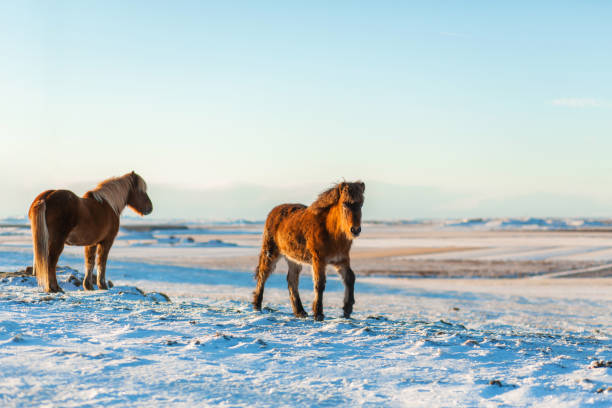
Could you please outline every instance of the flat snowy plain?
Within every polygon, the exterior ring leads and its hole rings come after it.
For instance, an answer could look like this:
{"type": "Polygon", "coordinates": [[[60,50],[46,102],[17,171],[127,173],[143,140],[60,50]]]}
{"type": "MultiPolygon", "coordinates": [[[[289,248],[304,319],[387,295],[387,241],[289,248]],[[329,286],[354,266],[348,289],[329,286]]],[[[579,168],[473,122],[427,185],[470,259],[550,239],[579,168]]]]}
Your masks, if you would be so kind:
{"type": "MultiPolygon", "coordinates": [[[[612,403],[612,367],[598,367],[612,360],[612,279],[412,279],[375,276],[357,278],[355,312],[351,319],[341,318],[342,284],[330,273],[324,299],[326,319],[322,323],[291,316],[284,274],[272,275],[266,287],[264,312],[253,311],[249,302],[254,283],[250,273],[238,270],[164,264],[163,257],[174,260],[190,243],[171,245],[166,241],[147,242],[132,238],[119,240],[111,254],[107,275],[116,286],[108,291],[85,292],[68,281],[81,273],[66,269],[59,275],[65,294],[41,294],[32,277],[5,277],[0,279],[0,406],[312,406],[490,406],[611,407],[612,403]],[[143,247],[155,254],[155,263],[129,259],[146,257],[143,247]],[[171,301],[156,292],[166,293],[171,301]]],[[[0,271],[16,271],[32,263],[27,231],[7,228],[0,230],[0,271]]],[[[238,254],[256,252],[256,248],[208,240],[197,248],[212,257],[232,251],[238,254]]],[[[59,264],[83,271],[81,249],[69,249],[62,257],[59,264]]],[[[306,304],[312,300],[312,282],[306,270],[301,279],[301,294],[306,304]]]]}

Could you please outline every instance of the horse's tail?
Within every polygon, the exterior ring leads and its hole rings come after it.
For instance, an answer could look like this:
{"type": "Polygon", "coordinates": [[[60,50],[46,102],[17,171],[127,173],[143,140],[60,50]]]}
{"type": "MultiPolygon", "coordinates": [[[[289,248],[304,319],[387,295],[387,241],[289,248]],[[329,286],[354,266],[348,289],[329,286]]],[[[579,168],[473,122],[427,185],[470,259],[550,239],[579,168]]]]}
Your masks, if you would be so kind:
{"type": "Polygon", "coordinates": [[[259,257],[258,263],[255,269],[254,279],[258,281],[262,278],[268,268],[268,265],[270,256],[274,251],[276,245],[267,228],[263,232],[262,242],[262,246],[259,257]]]}
{"type": "Polygon", "coordinates": [[[46,221],[46,204],[44,200],[40,199],[31,206],[29,217],[30,215],[31,226],[33,241],[33,249],[34,255],[33,266],[35,275],[39,284],[46,292],[50,291],[49,267],[48,263],[49,249],[49,234],[46,221]]]}
{"type": "Polygon", "coordinates": [[[267,222],[263,235],[263,239],[262,246],[257,267],[256,266],[254,279],[257,281],[256,287],[253,293],[253,305],[256,310],[261,310],[261,308],[265,283],[268,277],[272,272],[279,257],[279,253],[278,248],[274,240],[274,234],[270,232],[267,222]]]}
{"type": "Polygon", "coordinates": [[[280,254],[279,248],[275,240],[276,231],[278,227],[278,223],[274,215],[274,209],[269,215],[266,222],[262,236],[262,245],[257,267],[255,269],[255,280],[259,282],[265,282],[275,266],[280,254]]]}
{"type": "Polygon", "coordinates": [[[266,221],[263,233],[262,242],[262,247],[260,252],[258,265],[255,270],[255,279],[259,281],[261,279],[265,280],[275,265],[280,253],[279,248],[275,240],[276,235],[280,225],[289,217],[295,213],[305,210],[307,207],[301,204],[282,204],[273,208],[268,215],[266,221]]]}

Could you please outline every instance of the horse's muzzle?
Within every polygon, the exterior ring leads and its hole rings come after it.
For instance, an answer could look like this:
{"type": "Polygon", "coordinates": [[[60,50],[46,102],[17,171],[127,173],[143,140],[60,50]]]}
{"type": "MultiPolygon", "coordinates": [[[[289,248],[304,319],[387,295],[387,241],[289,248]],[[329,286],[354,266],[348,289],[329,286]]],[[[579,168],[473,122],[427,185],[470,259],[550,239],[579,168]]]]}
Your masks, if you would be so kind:
{"type": "Polygon", "coordinates": [[[358,237],[359,236],[361,231],[361,227],[351,227],[350,230],[354,237],[358,237]]]}

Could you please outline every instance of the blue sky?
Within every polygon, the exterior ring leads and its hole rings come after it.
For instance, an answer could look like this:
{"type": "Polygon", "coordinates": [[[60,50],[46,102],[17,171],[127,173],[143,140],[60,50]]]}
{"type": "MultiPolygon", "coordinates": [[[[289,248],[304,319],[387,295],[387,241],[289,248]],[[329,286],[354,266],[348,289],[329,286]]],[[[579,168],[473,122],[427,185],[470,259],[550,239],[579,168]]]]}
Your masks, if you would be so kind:
{"type": "MultiPolygon", "coordinates": [[[[304,185],[324,187],[344,177],[389,185],[386,197],[392,197],[393,185],[439,190],[456,199],[442,205],[449,215],[475,215],[482,201],[498,201],[498,215],[530,215],[529,205],[516,214],[510,202],[517,197],[536,196],[552,202],[571,196],[577,207],[562,210],[569,215],[612,216],[612,46],[612,2],[551,2],[221,2],[25,1],[0,3],[0,174],[0,187],[9,192],[0,204],[0,215],[13,215],[31,192],[93,182],[134,169],[146,178],[154,192],[170,188],[209,191],[240,185],[294,189],[304,185]]],[[[396,202],[391,217],[440,216],[425,209],[404,214],[396,202]]],[[[179,203],[166,209],[166,214],[181,213],[179,203]]]]}

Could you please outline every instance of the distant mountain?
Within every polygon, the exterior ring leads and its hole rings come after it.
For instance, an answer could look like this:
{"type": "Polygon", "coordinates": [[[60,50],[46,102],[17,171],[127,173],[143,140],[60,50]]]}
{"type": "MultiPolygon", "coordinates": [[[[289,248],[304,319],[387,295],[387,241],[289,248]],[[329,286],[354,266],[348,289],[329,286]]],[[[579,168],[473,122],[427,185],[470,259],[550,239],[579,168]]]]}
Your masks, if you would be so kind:
{"type": "MultiPolygon", "coordinates": [[[[371,181],[366,183],[366,198],[363,210],[365,219],[376,219],[387,220],[391,219],[489,217],[523,217],[527,216],[550,217],[594,216],[607,217],[612,215],[612,203],[604,203],[571,195],[540,193],[516,196],[489,198],[480,198],[474,194],[450,192],[431,187],[401,186],[381,182],[371,181]]],[[[216,219],[241,218],[256,220],[263,220],[272,207],[279,204],[296,202],[307,204],[311,203],[321,191],[330,185],[307,184],[298,186],[277,188],[252,185],[234,185],[226,187],[197,190],[178,189],[170,186],[151,186],[150,193],[155,205],[156,216],[166,217],[216,219]]]]}
{"type": "MultiPolygon", "coordinates": [[[[612,215],[612,201],[606,202],[569,194],[538,193],[514,196],[488,198],[467,192],[461,193],[445,191],[434,187],[403,186],[366,180],[366,199],[364,207],[364,218],[370,220],[381,220],[427,218],[502,217],[575,217],[579,216],[594,217],[608,217],[612,215]]],[[[190,218],[216,220],[241,218],[253,220],[263,220],[271,208],[281,203],[295,202],[309,204],[316,198],[317,194],[332,185],[312,183],[290,187],[272,187],[249,184],[237,184],[224,187],[201,189],[187,189],[166,185],[150,183],[149,192],[154,204],[153,218],[190,218]]],[[[42,189],[24,187],[12,189],[0,199],[0,217],[25,216],[32,200],[42,189]]],[[[91,188],[95,182],[65,186],[80,195],[91,188]]],[[[129,215],[130,211],[126,210],[125,214],[129,215]]]]}

